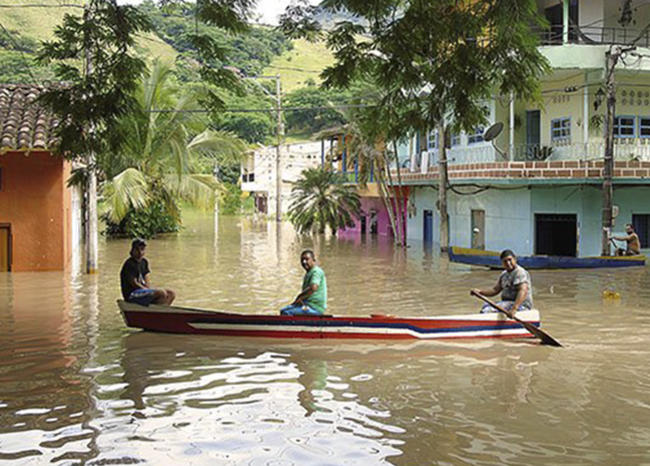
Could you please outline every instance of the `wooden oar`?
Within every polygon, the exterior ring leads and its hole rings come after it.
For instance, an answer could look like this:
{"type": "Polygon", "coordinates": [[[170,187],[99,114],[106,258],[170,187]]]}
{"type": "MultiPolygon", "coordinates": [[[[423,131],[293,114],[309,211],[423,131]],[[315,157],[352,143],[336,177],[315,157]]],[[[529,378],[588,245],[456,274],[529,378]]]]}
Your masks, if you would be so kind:
{"type": "Polygon", "coordinates": [[[532,334],[541,340],[542,344],[558,347],[563,347],[560,343],[548,334],[532,324],[520,319],[513,313],[511,314],[485,296],[472,290],[470,293],[488,304],[498,311],[519,323],[532,334]]]}

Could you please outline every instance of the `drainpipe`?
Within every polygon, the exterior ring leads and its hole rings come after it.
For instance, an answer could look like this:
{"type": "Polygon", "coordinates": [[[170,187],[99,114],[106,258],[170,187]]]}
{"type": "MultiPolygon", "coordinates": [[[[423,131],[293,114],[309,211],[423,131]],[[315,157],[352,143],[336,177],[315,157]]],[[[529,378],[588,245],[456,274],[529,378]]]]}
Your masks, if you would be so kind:
{"type": "Polygon", "coordinates": [[[563,0],[563,44],[567,44],[569,41],[569,0],[563,0]]]}
{"type": "MultiPolygon", "coordinates": [[[[584,156],[587,157],[589,134],[589,90],[587,85],[583,89],[583,140],[585,153],[584,156]]],[[[585,84],[587,84],[587,80],[585,80],[585,84]]]]}
{"type": "Polygon", "coordinates": [[[512,161],[514,160],[514,142],[515,120],[515,107],[514,103],[515,101],[513,91],[510,95],[509,118],[509,160],[512,161]]]}

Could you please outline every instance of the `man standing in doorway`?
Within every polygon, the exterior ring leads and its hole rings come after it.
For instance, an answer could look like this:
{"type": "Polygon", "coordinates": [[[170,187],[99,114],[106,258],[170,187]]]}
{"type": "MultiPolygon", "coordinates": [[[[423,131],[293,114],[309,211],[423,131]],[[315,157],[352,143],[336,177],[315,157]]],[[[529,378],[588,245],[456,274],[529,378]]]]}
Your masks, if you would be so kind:
{"type": "Polygon", "coordinates": [[[322,315],[325,311],[327,307],[327,285],[324,271],[316,265],[316,259],[313,250],[306,250],[301,253],[301,264],[306,272],[303,279],[302,286],[302,291],[298,294],[293,303],[281,309],[281,315],[322,315]]]}
{"type": "Polygon", "coordinates": [[[124,263],[120,273],[121,287],[122,295],[126,301],[146,306],[150,304],[156,304],[169,305],[175,300],[175,294],[172,290],[166,289],[152,289],[150,285],[150,270],[148,265],[148,261],[144,258],[146,246],[146,242],[141,239],[134,239],[131,245],[130,257],[124,263]]]}
{"type": "Polygon", "coordinates": [[[611,239],[622,241],[626,241],[627,245],[626,249],[621,248],[617,248],[616,254],[620,256],[629,256],[636,255],[640,254],[640,242],[639,238],[634,229],[633,225],[629,223],[625,225],[626,236],[610,236],[611,239]]]}
{"type": "MultiPolygon", "coordinates": [[[[533,308],[532,293],[532,286],[529,273],[522,267],[517,264],[516,256],[513,251],[507,249],[501,252],[500,259],[505,270],[501,274],[496,284],[493,288],[486,290],[473,289],[472,291],[489,297],[494,296],[501,292],[501,300],[498,304],[505,310],[513,314],[517,311],[522,310],[528,310],[533,308]]],[[[487,304],[481,309],[481,313],[492,312],[498,312],[491,306],[487,304]]]]}

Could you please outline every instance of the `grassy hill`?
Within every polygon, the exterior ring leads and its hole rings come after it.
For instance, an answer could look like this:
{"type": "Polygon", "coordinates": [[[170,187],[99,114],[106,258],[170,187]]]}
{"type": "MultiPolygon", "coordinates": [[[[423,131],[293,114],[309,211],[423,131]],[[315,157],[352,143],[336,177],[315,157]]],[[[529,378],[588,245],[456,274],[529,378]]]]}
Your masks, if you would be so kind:
{"type": "Polygon", "coordinates": [[[283,91],[288,92],[300,87],[303,87],[308,79],[313,79],[316,83],[320,83],[319,75],[322,70],[333,63],[334,59],[331,53],[326,47],[325,42],[320,42],[312,43],[306,40],[300,39],[293,42],[294,48],[275,58],[268,67],[264,70],[264,74],[273,75],[280,74],[283,91]]]}
{"type": "MultiPolygon", "coordinates": [[[[0,8],[0,57],[5,69],[0,70],[0,81],[25,82],[33,81],[29,73],[28,67],[37,78],[51,78],[49,71],[38,67],[33,61],[34,54],[42,40],[52,39],[54,30],[62,21],[65,14],[71,14],[78,15],[82,12],[81,8],[69,7],[60,7],[60,0],[39,0],[38,4],[52,6],[26,7],[36,3],[32,0],[12,0],[11,4],[17,8],[0,8]]],[[[143,55],[151,59],[158,57],[164,61],[173,62],[177,54],[173,47],[167,44],[154,34],[148,34],[140,38],[138,46],[141,50],[143,55]]]]}

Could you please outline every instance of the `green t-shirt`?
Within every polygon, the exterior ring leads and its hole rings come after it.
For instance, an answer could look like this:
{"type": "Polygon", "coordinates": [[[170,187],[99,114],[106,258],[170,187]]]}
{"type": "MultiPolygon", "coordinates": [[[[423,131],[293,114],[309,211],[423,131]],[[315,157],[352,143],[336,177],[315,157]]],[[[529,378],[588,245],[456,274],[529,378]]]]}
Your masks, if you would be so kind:
{"type": "Polygon", "coordinates": [[[327,287],[325,273],[320,267],[315,266],[307,272],[304,277],[302,286],[302,290],[304,290],[313,284],[318,285],[318,289],[304,301],[308,306],[322,313],[323,313],[327,307],[327,287]]]}

